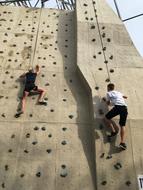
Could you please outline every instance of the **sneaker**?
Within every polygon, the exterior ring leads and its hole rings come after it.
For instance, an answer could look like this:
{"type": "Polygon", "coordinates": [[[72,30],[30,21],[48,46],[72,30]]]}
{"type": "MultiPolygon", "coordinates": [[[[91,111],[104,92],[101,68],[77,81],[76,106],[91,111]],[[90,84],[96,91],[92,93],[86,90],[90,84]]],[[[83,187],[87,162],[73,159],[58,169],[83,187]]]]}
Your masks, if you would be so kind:
{"type": "Polygon", "coordinates": [[[119,147],[123,149],[124,150],[128,149],[127,148],[127,145],[124,143],[120,143],[119,147]]]}
{"type": "Polygon", "coordinates": [[[115,132],[111,132],[110,136],[109,134],[108,137],[110,138],[115,136],[119,133],[117,131],[115,132]]]}

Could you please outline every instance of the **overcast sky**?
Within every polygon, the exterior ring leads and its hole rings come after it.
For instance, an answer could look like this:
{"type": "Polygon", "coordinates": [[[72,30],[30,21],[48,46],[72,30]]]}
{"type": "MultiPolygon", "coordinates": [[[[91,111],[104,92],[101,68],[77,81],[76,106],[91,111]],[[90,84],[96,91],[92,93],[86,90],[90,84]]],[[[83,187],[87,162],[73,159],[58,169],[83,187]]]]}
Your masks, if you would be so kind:
{"type": "MultiPolygon", "coordinates": [[[[143,56],[143,16],[136,18],[132,20],[124,22],[125,25],[136,47],[141,55],[143,56]]],[[[143,0],[134,0],[136,1],[130,0],[116,0],[117,4],[118,4],[118,8],[119,8],[122,19],[126,19],[133,16],[140,14],[143,14],[143,0]]],[[[49,0],[46,4],[46,6],[53,8],[56,8],[56,1],[54,0],[49,0]]],[[[114,0],[106,0],[109,4],[114,10],[116,13],[116,10],[114,4],[114,0]]]]}

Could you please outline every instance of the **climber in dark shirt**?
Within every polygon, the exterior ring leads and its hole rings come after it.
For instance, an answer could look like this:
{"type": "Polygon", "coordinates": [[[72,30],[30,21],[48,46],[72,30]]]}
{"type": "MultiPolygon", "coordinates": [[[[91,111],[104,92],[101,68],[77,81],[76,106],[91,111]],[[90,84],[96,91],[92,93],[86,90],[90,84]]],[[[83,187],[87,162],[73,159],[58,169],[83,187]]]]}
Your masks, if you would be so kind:
{"type": "Polygon", "coordinates": [[[25,109],[25,106],[26,98],[29,94],[32,91],[37,92],[39,95],[38,99],[37,104],[42,105],[47,105],[47,103],[42,100],[44,96],[45,92],[45,90],[35,85],[36,78],[40,71],[39,65],[36,65],[35,70],[35,71],[32,69],[29,70],[29,72],[25,73],[20,76],[20,78],[24,78],[25,80],[25,86],[23,94],[22,101],[21,111],[15,115],[15,117],[19,117],[20,115],[24,113],[25,109]]]}

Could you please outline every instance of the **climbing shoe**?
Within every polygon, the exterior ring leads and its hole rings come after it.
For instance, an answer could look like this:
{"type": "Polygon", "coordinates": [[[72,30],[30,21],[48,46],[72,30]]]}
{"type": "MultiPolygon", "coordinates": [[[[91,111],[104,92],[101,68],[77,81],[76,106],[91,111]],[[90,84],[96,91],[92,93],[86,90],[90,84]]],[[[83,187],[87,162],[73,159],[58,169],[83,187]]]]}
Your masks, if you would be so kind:
{"type": "Polygon", "coordinates": [[[127,145],[124,143],[120,143],[119,147],[124,150],[128,149],[127,148],[127,145]]]}
{"type": "Polygon", "coordinates": [[[15,114],[15,118],[17,118],[21,116],[21,114],[23,114],[22,110],[21,112],[15,114]]]}

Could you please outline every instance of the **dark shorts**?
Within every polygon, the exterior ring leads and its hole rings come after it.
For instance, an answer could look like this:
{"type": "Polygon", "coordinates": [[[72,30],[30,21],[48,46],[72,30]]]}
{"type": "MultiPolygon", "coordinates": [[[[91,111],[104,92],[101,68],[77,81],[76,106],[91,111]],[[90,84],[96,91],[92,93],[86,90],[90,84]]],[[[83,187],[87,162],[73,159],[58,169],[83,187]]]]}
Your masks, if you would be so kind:
{"type": "Polygon", "coordinates": [[[108,119],[111,119],[116,116],[119,115],[120,115],[120,118],[119,123],[121,127],[125,126],[126,124],[127,117],[128,113],[127,108],[126,106],[122,106],[116,105],[104,116],[108,119]]]}
{"type": "Polygon", "coordinates": [[[38,87],[34,84],[26,84],[25,87],[24,91],[28,92],[33,91],[31,90],[37,91],[38,87]]]}

